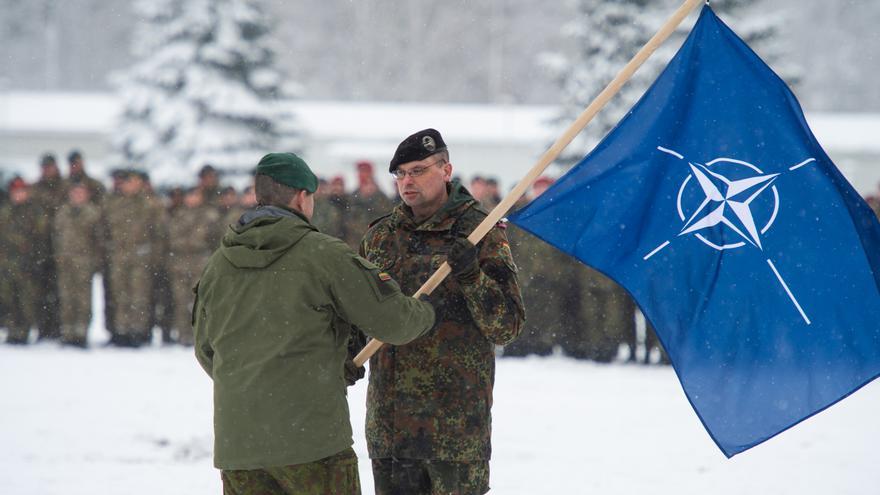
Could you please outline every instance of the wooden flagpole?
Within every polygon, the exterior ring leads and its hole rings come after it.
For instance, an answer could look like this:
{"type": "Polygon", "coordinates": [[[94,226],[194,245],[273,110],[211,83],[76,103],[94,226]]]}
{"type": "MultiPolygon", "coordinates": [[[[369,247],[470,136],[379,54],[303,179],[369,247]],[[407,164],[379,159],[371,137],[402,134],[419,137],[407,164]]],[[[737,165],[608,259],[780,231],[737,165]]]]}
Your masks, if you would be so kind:
{"type": "MultiPolygon", "coordinates": [[[[633,75],[638,69],[675,30],[694,8],[707,0],[685,0],[661,28],[637,53],[631,60],[541,157],[533,167],[475,229],[468,237],[469,241],[476,245],[525,193],[532,184],[571,142],[633,75]]],[[[431,293],[452,271],[445,261],[438,269],[418,290],[412,297],[431,293]]],[[[352,361],[360,367],[384,344],[373,338],[352,361]]]]}

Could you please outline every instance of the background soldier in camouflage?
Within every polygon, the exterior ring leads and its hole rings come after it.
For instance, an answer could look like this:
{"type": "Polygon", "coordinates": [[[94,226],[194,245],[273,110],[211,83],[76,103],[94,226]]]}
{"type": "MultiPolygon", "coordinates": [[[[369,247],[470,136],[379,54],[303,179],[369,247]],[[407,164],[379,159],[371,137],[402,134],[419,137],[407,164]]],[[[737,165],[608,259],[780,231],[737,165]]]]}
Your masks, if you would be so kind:
{"type": "MultiPolygon", "coordinates": [[[[223,189],[220,196],[218,211],[219,217],[216,239],[219,240],[225,232],[227,226],[235,224],[240,217],[244,213],[245,209],[241,204],[240,199],[234,187],[228,186],[223,189]]],[[[213,244],[210,249],[217,248],[213,244]]]]}
{"type": "Polygon", "coordinates": [[[338,220],[331,222],[331,230],[327,233],[345,240],[346,238],[348,225],[345,217],[351,209],[350,204],[351,200],[350,196],[346,192],[344,179],[340,176],[336,176],[330,181],[329,186],[330,191],[329,196],[329,204],[337,213],[338,220]]]}
{"type": "Polygon", "coordinates": [[[193,299],[193,288],[212,251],[216,248],[219,240],[217,224],[221,221],[218,209],[204,203],[201,188],[192,188],[185,194],[184,207],[176,209],[170,219],[169,228],[169,238],[170,252],[168,258],[168,265],[175,304],[173,327],[177,332],[178,342],[184,345],[193,345],[193,336],[191,319],[193,299]]]}
{"type": "MultiPolygon", "coordinates": [[[[572,307],[576,307],[576,283],[574,275],[578,271],[571,258],[540,239],[514,226],[508,229],[512,253],[517,261],[518,277],[524,304],[529,310],[529,317],[519,338],[504,348],[504,356],[549,355],[567,334],[566,325],[570,326],[572,318],[568,317],[572,307]]],[[[553,181],[546,177],[540,177],[532,186],[531,200],[542,194],[553,181]]],[[[524,205],[528,200],[523,199],[518,207],[524,205]]]]}
{"type": "Polygon", "coordinates": [[[504,231],[497,226],[475,247],[465,238],[487,215],[461,184],[451,181],[452,167],[442,138],[436,130],[426,129],[403,140],[390,163],[403,202],[369,228],[361,247],[363,255],[399,281],[404,292],[413,294],[446,259],[452,267],[452,274],[432,294],[438,320],[434,331],[404,346],[384,346],[371,358],[367,406],[367,439],[377,494],[484,493],[489,489],[489,472],[492,393],[494,381],[495,345],[505,345],[518,336],[525,316],[516,277],[516,271],[504,231]]]}
{"type": "Polygon", "coordinates": [[[331,184],[323,180],[319,180],[319,184],[318,189],[315,194],[315,210],[312,223],[322,232],[337,238],[344,238],[344,210],[345,206],[339,206],[343,204],[347,205],[347,202],[343,197],[342,201],[337,201],[331,189],[331,184]]]}
{"type": "Polygon", "coordinates": [[[356,164],[358,180],[358,188],[349,196],[348,209],[343,213],[345,239],[354,249],[358,248],[362,236],[373,220],[386,213],[393,207],[392,201],[381,191],[375,179],[373,165],[367,161],[360,161],[356,164]]]}
{"type": "Polygon", "coordinates": [[[111,286],[114,292],[116,310],[114,316],[117,332],[115,344],[136,347],[144,343],[149,336],[150,306],[150,297],[153,281],[153,270],[158,264],[167,242],[165,231],[166,227],[164,210],[149,198],[144,190],[144,178],[142,174],[131,171],[121,186],[122,194],[108,202],[105,216],[107,220],[110,236],[109,246],[111,271],[111,286]]]}
{"type": "Polygon", "coordinates": [[[87,328],[91,320],[91,283],[94,273],[99,269],[103,254],[103,244],[102,219],[100,209],[90,202],[90,191],[85,182],[71,184],[69,191],[69,202],[61,208],[55,216],[53,241],[58,272],[60,301],[61,305],[61,343],[82,347],[86,347],[87,328]]]}
{"type": "Polygon", "coordinates": [[[212,206],[217,207],[219,204],[219,199],[221,191],[219,183],[219,175],[216,169],[211,164],[205,164],[200,170],[198,174],[198,186],[202,191],[205,203],[212,206]]]}
{"type": "Polygon", "coordinates": [[[67,182],[70,184],[82,183],[87,187],[90,200],[93,204],[100,205],[106,192],[104,186],[97,180],[87,175],[82,155],[78,150],[73,150],[68,154],[69,173],[67,182]]]}
{"type": "Polygon", "coordinates": [[[569,328],[569,333],[563,341],[563,350],[569,355],[578,359],[590,359],[600,362],[610,362],[616,358],[621,343],[625,343],[635,352],[635,304],[623,288],[599,272],[582,264],[577,273],[579,285],[579,299],[580,303],[577,313],[577,323],[569,328]]]}
{"type": "Polygon", "coordinates": [[[0,209],[0,246],[6,255],[2,269],[2,283],[6,286],[4,292],[8,298],[4,305],[8,309],[7,321],[9,332],[6,343],[13,344],[27,344],[30,330],[36,323],[36,313],[42,296],[36,283],[39,270],[38,259],[33,250],[35,242],[42,241],[49,226],[47,222],[48,217],[30,197],[29,187],[22,179],[17,178],[10,182],[9,191],[10,201],[0,209]]]}
{"type": "Polygon", "coordinates": [[[57,270],[54,258],[51,227],[57,210],[67,201],[67,185],[61,176],[55,157],[49,153],[40,158],[41,176],[31,189],[31,196],[33,200],[40,208],[45,216],[45,224],[47,228],[42,232],[45,236],[36,239],[32,247],[36,256],[37,269],[36,276],[40,297],[37,303],[37,325],[40,330],[40,338],[57,339],[60,335],[60,324],[57,270]]]}

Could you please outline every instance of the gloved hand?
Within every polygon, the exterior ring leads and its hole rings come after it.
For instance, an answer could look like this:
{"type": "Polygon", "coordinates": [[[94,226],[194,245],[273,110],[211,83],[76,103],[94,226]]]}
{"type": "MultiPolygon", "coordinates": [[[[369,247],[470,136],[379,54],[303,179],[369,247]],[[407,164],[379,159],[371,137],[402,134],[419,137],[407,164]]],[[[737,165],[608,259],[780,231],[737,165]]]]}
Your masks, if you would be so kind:
{"type": "Polygon", "coordinates": [[[350,358],[344,362],[344,377],[347,385],[350,386],[354,385],[357,381],[365,376],[365,368],[356,366],[352,360],[350,358]]]}
{"type": "Polygon", "coordinates": [[[471,283],[475,281],[479,275],[480,269],[478,257],[478,249],[465,237],[455,239],[448,254],[447,261],[451,268],[452,273],[460,283],[471,283]]]}

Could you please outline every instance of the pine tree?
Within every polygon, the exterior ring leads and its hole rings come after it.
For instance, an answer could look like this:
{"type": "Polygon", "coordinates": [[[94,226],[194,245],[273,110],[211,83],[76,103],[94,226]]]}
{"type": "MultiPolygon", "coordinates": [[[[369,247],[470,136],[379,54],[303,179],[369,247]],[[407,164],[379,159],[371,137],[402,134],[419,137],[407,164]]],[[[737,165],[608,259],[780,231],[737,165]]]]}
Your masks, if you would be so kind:
{"type": "MultiPolygon", "coordinates": [[[[573,122],[586,107],[648,41],[679,4],[679,0],[660,2],[648,0],[578,0],[575,17],[563,30],[574,46],[572,53],[545,56],[544,62],[562,91],[562,110],[553,123],[560,132],[573,122]]],[[[560,164],[570,165],[579,160],[607,134],[625,115],[645,92],[684,41],[692,26],[685,22],[638,71],[634,76],[568,147],[560,158],[560,164]]],[[[790,84],[797,81],[798,69],[781,62],[785,44],[780,42],[779,27],[784,19],[781,15],[756,10],[756,0],[718,0],[711,3],[713,9],[790,84]]]]}
{"type": "Polygon", "coordinates": [[[140,0],[134,5],[141,21],[134,36],[134,51],[139,61],[126,72],[114,78],[123,102],[123,111],[114,145],[127,163],[146,168],[157,182],[190,182],[196,171],[205,164],[211,164],[222,171],[242,171],[253,166],[263,153],[279,150],[296,150],[299,145],[296,128],[278,101],[290,93],[283,84],[284,77],[273,67],[273,52],[268,44],[269,22],[257,0],[140,0]]]}
{"type": "Polygon", "coordinates": [[[782,36],[780,32],[786,19],[781,11],[769,9],[768,2],[760,2],[756,0],[714,0],[710,4],[717,15],[727,24],[781,77],[791,86],[797,85],[802,75],[801,68],[790,62],[786,56],[789,51],[786,47],[788,37],[782,36]]]}
{"type": "MultiPolygon", "coordinates": [[[[574,19],[563,28],[563,34],[571,40],[572,50],[566,54],[561,53],[545,56],[543,61],[560,87],[562,94],[562,111],[554,123],[561,131],[573,122],[586,107],[619,72],[654,33],[652,16],[655,12],[651,0],[625,0],[612,2],[605,0],[578,0],[574,19]]],[[[568,166],[578,160],[614,127],[644,92],[648,84],[643,69],[628,83],[620,91],[567,148],[559,162],[568,166]]]]}

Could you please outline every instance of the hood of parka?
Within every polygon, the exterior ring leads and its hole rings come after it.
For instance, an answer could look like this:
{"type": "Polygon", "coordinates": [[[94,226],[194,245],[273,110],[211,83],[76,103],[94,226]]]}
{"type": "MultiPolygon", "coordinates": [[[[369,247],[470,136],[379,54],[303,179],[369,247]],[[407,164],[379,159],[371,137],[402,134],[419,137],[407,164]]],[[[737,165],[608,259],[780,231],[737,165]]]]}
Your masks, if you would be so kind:
{"type": "Polygon", "coordinates": [[[260,206],[244,213],[238,223],[228,229],[222,240],[220,250],[224,257],[237,268],[264,268],[269,266],[300,241],[305,235],[318,229],[310,224],[303,215],[298,212],[271,206],[260,206]]]}

